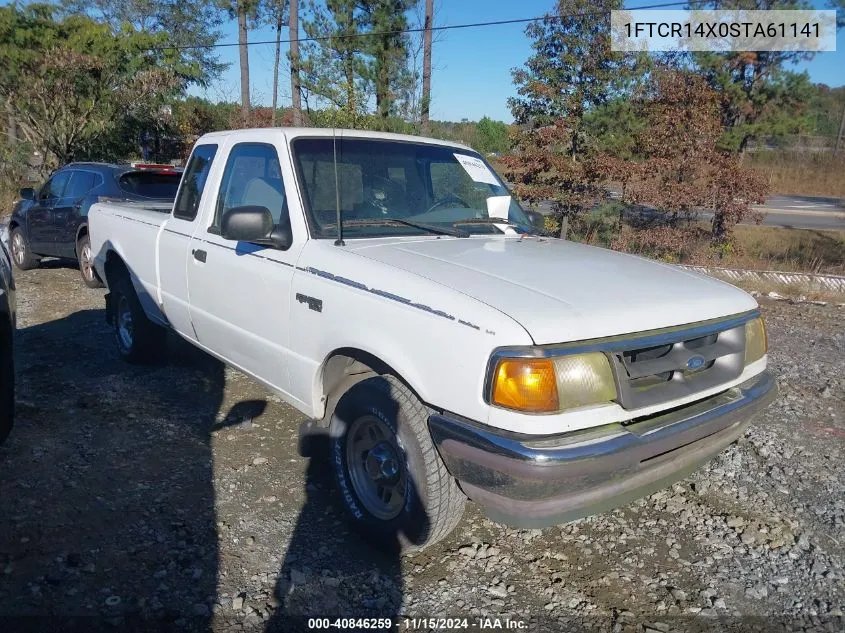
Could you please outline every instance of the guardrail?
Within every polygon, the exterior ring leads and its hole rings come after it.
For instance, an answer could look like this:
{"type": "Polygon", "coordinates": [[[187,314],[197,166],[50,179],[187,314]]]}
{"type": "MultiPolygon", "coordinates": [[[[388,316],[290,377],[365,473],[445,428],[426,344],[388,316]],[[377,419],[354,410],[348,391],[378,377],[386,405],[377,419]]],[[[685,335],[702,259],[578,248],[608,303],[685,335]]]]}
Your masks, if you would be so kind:
{"type": "Polygon", "coordinates": [[[845,294],[845,276],[775,271],[763,271],[682,265],[678,267],[731,281],[762,281],[785,286],[794,285],[799,285],[807,289],[829,291],[845,294]]]}

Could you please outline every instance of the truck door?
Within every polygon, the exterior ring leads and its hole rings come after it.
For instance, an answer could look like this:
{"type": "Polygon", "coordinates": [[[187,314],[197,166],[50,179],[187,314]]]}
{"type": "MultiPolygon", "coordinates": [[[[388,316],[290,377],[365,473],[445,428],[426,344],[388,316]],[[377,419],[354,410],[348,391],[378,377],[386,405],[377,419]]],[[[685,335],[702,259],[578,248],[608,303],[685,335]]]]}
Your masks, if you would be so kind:
{"type": "Polygon", "coordinates": [[[189,265],[191,238],[197,226],[200,206],[206,191],[206,185],[210,172],[215,164],[214,159],[218,148],[217,144],[203,144],[195,147],[189,160],[181,181],[174,204],[173,214],[163,225],[157,241],[158,283],[162,308],[170,324],[179,334],[196,341],[196,335],[191,323],[189,302],[187,269],[189,265]]]}
{"type": "MultiPolygon", "coordinates": [[[[290,295],[296,260],[304,243],[304,235],[294,235],[293,245],[285,251],[249,243],[227,240],[220,235],[221,218],[230,208],[249,205],[267,207],[276,224],[290,223],[285,186],[279,159],[279,148],[272,144],[257,141],[233,143],[227,157],[213,211],[205,215],[207,227],[199,227],[192,241],[188,272],[192,322],[201,345],[283,393],[288,391],[290,295]]],[[[291,181],[288,190],[294,191],[291,181]]]]}

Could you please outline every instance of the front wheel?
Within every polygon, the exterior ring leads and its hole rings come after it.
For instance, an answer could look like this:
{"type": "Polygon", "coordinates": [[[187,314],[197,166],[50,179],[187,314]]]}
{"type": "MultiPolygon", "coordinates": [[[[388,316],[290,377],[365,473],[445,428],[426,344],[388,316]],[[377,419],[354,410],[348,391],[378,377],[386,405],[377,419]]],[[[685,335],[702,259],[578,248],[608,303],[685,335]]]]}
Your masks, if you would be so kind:
{"type": "Polygon", "coordinates": [[[93,263],[93,259],[90,238],[86,233],[78,240],[76,250],[81,277],[86,286],[90,288],[102,288],[103,284],[96,272],[93,263]]]}
{"type": "Polygon", "coordinates": [[[25,271],[37,267],[39,263],[39,259],[32,254],[27,238],[19,227],[15,227],[11,232],[10,237],[12,258],[16,266],[21,270],[25,271]]]}
{"type": "Polygon", "coordinates": [[[331,462],[343,505],[357,530],[380,548],[390,551],[407,551],[423,549],[447,536],[457,525],[463,514],[466,498],[446,469],[432,442],[427,423],[429,412],[408,387],[393,376],[385,375],[367,379],[353,386],[340,400],[331,421],[331,462]]]}
{"type": "Polygon", "coordinates": [[[166,344],[166,330],[150,321],[146,315],[130,280],[127,275],[120,275],[111,286],[112,324],[119,353],[125,361],[135,364],[146,363],[158,359],[162,354],[166,344]]]}

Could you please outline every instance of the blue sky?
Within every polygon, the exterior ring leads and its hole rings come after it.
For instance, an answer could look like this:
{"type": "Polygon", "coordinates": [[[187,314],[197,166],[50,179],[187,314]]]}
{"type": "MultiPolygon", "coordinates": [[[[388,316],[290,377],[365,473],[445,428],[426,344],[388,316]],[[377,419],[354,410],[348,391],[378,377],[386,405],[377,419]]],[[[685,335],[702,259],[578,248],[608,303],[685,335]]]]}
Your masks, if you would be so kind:
{"type": "MultiPolygon", "coordinates": [[[[463,118],[476,120],[486,115],[496,119],[512,121],[506,100],[515,94],[510,72],[512,68],[522,65],[531,53],[530,42],[524,33],[524,23],[440,32],[433,47],[432,97],[431,114],[434,119],[458,121],[463,118]]],[[[542,16],[553,6],[553,0],[522,0],[518,3],[486,0],[435,0],[436,24],[444,25],[542,16]]],[[[845,28],[838,33],[836,52],[818,53],[812,61],[799,65],[796,70],[809,72],[811,79],[834,87],[845,85],[845,28]]],[[[255,104],[267,105],[271,104],[274,45],[250,46],[252,98],[255,104]]],[[[239,101],[239,72],[237,47],[220,49],[222,60],[232,64],[220,80],[207,90],[195,89],[191,92],[215,100],[239,101]]],[[[280,106],[290,105],[289,77],[284,66],[280,74],[280,106]]],[[[236,25],[231,22],[224,26],[221,42],[237,42],[236,25]]],[[[274,31],[268,28],[251,31],[250,39],[254,41],[274,39],[274,31]]],[[[625,5],[631,8],[651,4],[655,0],[631,0],[625,5]]],[[[818,8],[825,8],[825,2],[816,0],[811,3],[818,8]]],[[[283,63],[286,47],[283,43],[283,63]]]]}

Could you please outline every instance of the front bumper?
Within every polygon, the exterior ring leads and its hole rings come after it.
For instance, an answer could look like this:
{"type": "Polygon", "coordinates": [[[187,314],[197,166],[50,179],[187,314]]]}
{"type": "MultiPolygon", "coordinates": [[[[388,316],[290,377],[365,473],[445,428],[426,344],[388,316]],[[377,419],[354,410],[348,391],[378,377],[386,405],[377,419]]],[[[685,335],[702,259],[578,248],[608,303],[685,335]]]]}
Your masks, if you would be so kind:
{"type": "Polygon", "coordinates": [[[524,435],[498,430],[450,415],[432,415],[429,419],[431,434],[448,470],[458,481],[466,494],[481,505],[491,519],[519,527],[541,527],[569,521],[617,507],[653,492],[684,477],[725,448],[742,434],[754,415],[773,401],[777,394],[776,383],[767,371],[746,382],[706,399],[627,424],[614,424],[553,436],[524,435]]]}

